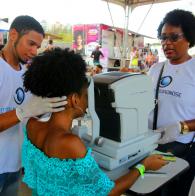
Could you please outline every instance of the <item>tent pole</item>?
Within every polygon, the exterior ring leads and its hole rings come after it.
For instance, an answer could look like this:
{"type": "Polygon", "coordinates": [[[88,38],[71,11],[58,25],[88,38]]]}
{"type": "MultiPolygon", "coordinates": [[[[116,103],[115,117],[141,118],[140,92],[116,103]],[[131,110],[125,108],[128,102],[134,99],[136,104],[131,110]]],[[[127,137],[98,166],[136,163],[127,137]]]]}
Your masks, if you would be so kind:
{"type": "Polygon", "coordinates": [[[125,4],[124,8],[125,14],[125,19],[123,39],[123,46],[122,55],[121,62],[121,66],[124,67],[126,66],[127,53],[128,39],[128,32],[129,20],[129,16],[131,11],[130,0],[125,0],[125,4]]]}

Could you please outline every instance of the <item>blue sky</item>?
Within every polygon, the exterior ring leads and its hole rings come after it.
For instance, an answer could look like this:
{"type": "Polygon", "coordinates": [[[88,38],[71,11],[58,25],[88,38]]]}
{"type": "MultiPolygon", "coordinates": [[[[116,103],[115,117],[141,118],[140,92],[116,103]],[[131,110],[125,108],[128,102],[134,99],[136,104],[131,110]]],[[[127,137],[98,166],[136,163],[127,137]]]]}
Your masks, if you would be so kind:
{"type": "MultiPolygon", "coordinates": [[[[1,18],[8,17],[12,21],[16,16],[26,14],[30,15],[34,17],[40,21],[45,20],[49,23],[59,22],[63,24],[79,24],[84,23],[88,24],[97,23],[104,23],[110,25],[112,24],[106,2],[99,0],[57,0],[53,1],[43,0],[15,0],[5,0],[1,2],[1,18]]],[[[178,8],[195,10],[195,0],[182,0],[166,3],[153,5],[152,8],[139,32],[140,33],[151,36],[156,36],[156,31],[157,27],[161,20],[168,11],[178,8]]],[[[150,4],[136,9],[132,12],[129,23],[129,29],[137,32],[144,17],[147,13],[150,8],[150,4]]],[[[124,11],[122,7],[114,5],[110,5],[110,7],[114,23],[114,25],[120,27],[124,27],[124,11]]]]}

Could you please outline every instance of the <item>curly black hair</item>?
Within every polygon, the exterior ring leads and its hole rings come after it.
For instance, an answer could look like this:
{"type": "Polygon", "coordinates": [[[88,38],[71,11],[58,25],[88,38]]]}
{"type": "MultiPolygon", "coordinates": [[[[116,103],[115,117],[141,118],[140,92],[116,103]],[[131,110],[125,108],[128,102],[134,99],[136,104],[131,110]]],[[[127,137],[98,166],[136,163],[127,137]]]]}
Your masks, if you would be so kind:
{"type": "Polygon", "coordinates": [[[74,52],[67,49],[62,49],[59,48],[43,53],[35,57],[32,61],[32,63],[29,68],[25,73],[23,77],[25,90],[27,91],[29,90],[32,94],[43,97],[51,97],[62,96],[66,95],[67,96],[72,93],[76,93],[80,94],[83,87],[88,86],[88,81],[86,75],[86,64],[80,55],[74,53],[74,52]]]}
{"type": "Polygon", "coordinates": [[[172,11],[166,14],[166,15],[160,24],[157,30],[158,34],[158,39],[161,35],[161,32],[164,25],[167,24],[177,27],[181,27],[182,30],[186,39],[190,44],[189,47],[193,47],[195,44],[195,17],[192,12],[179,9],[176,9],[172,11]]]}

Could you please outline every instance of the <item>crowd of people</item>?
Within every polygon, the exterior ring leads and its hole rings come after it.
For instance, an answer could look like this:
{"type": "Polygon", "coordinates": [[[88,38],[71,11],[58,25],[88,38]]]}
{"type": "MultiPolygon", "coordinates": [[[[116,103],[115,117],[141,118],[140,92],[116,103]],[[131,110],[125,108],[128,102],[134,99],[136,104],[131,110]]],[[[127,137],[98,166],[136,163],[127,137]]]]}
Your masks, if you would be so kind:
{"type": "MultiPolygon", "coordinates": [[[[17,16],[10,26],[8,42],[2,49],[0,53],[0,152],[0,196],[17,195],[18,183],[21,176],[21,158],[24,169],[23,181],[33,190],[33,195],[121,195],[147,170],[157,170],[169,163],[160,155],[149,155],[127,173],[114,181],[110,179],[99,167],[91,153],[92,149],[86,146],[80,138],[72,133],[71,129],[73,120],[84,115],[87,108],[88,98],[87,89],[91,80],[86,76],[87,66],[82,57],[73,50],[56,48],[37,54],[37,50],[41,46],[45,33],[40,23],[30,16],[17,16]],[[40,116],[46,113],[51,113],[50,119],[46,122],[39,121],[40,116]],[[23,65],[30,61],[28,68],[23,65]],[[21,151],[22,142],[23,146],[21,151]]],[[[195,82],[193,74],[195,59],[188,54],[188,49],[195,45],[195,17],[191,12],[182,10],[173,10],[164,17],[158,28],[158,35],[167,60],[159,64],[157,59],[153,59],[151,50],[145,60],[150,69],[148,74],[152,79],[155,97],[159,101],[149,116],[149,128],[161,134],[157,150],[165,152],[171,152],[175,155],[189,162],[189,170],[160,190],[159,194],[188,196],[190,188],[195,175],[195,148],[194,144],[195,116],[195,103],[193,98],[195,82]]],[[[90,75],[100,74],[103,70],[98,58],[103,55],[97,47],[92,56],[95,67],[90,75]]],[[[139,63],[139,52],[133,47],[131,65],[135,70],[139,63]]],[[[192,184],[190,195],[195,191],[192,184]]]]}
{"type": "Polygon", "coordinates": [[[130,53],[130,59],[129,68],[134,70],[135,71],[148,70],[151,66],[159,61],[158,52],[158,50],[157,49],[153,50],[150,49],[150,47],[146,47],[142,48],[133,47],[131,52],[130,53]]]}

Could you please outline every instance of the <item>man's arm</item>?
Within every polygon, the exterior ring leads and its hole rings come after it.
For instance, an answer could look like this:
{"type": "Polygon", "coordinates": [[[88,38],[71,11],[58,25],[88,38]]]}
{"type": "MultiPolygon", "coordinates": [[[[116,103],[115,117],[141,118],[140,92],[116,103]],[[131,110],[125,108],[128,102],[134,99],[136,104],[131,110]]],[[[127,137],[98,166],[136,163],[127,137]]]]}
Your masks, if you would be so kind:
{"type": "Polygon", "coordinates": [[[20,121],[16,115],[16,110],[11,110],[13,111],[9,111],[2,114],[0,114],[0,132],[4,131],[9,128],[15,125],[20,122],[20,121]]]}
{"type": "Polygon", "coordinates": [[[46,113],[58,112],[64,110],[67,102],[66,100],[66,96],[60,97],[48,98],[44,98],[33,95],[32,96],[25,104],[24,104],[17,107],[16,110],[14,110],[0,114],[0,132],[4,131],[9,128],[24,120],[25,119],[32,117],[34,117],[45,114],[46,113]]]}

